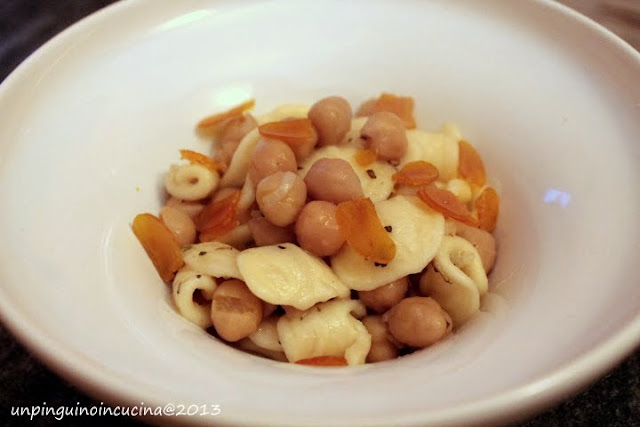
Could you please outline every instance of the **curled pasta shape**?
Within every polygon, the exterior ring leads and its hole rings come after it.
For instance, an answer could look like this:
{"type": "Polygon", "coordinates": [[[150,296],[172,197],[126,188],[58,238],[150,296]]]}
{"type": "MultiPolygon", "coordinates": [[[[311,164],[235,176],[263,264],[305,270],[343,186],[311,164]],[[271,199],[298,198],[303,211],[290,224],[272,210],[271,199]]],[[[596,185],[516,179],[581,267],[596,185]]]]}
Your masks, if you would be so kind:
{"type": "Polygon", "coordinates": [[[194,293],[198,291],[204,299],[210,301],[217,285],[215,280],[210,276],[200,273],[185,265],[176,275],[172,283],[172,294],[174,302],[180,314],[189,321],[204,329],[212,325],[210,313],[211,309],[211,304],[202,305],[193,300],[194,293]]]}
{"type": "Polygon", "coordinates": [[[206,197],[216,189],[220,181],[218,173],[198,164],[188,164],[186,165],[172,165],[168,173],[165,178],[165,187],[168,193],[172,196],[179,199],[191,201],[198,200],[206,197]]]}
{"type": "Polygon", "coordinates": [[[196,244],[183,248],[183,258],[185,263],[194,270],[200,273],[209,275],[213,277],[230,278],[243,279],[238,269],[236,259],[240,251],[231,246],[220,242],[212,241],[214,242],[208,242],[196,244]]]}
{"type": "Polygon", "coordinates": [[[435,299],[452,318],[454,327],[458,327],[465,323],[469,318],[479,310],[480,304],[480,297],[488,291],[488,280],[479,254],[474,246],[466,240],[459,236],[443,236],[441,245],[433,261],[433,266],[429,265],[420,280],[420,288],[422,293],[435,299]]]}
{"type": "Polygon", "coordinates": [[[284,315],[278,320],[277,327],[279,338],[285,353],[290,362],[321,356],[344,356],[349,365],[363,364],[371,347],[371,337],[363,323],[359,320],[366,315],[366,309],[361,301],[338,299],[318,304],[299,315],[284,315]]]}
{"type": "Polygon", "coordinates": [[[257,331],[250,335],[249,338],[253,343],[259,347],[272,351],[283,351],[283,349],[278,336],[277,326],[278,318],[274,317],[268,317],[263,320],[259,326],[257,331]]]}

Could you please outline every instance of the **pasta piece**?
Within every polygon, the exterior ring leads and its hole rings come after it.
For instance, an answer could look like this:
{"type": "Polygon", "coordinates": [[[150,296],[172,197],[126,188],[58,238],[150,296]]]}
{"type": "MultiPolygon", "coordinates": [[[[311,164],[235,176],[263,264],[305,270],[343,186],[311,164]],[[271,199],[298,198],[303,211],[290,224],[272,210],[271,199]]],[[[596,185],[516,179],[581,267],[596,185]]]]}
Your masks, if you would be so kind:
{"type": "Polygon", "coordinates": [[[260,139],[260,135],[257,128],[252,130],[244,136],[238,145],[235,151],[228,167],[220,182],[221,187],[242,187],[248,172],[251,160],[251,156],[257,144],[260,139]]]}
{"type": "Polygon", "coordinates": [[[217,188],[220,181],[218,173],[207,168],[199,164],[189,164],[185,165],[172,165],[168,173],[165,178],[165,187],[168,193],[172,196],[179,199],[191,201],[198,200],[207,197],[217,188]]]}
{"type": "Polygon", "coordinates": [[[426,161],[436,166],[439,172],[439,180],[446,181],[457,177],[458,161],[459,150],[458,141],[453,130],[450,129],[439,133],[430,133],[422,130],[414,129],[406,132],[408,143],[407,152],[400,162],[400,167],[410,162],[421,160],[426,161]]]}
{"type": "Polygon", "coordinates": [[[212,326],[211,315],[210,317],[211,304],[200,304],[194,300],[194,293],[199,292],[200,296],[209,301],[212,299],[213,293],[217,285],[215,279],[208,275],[200,273],[185,265],[176,275],[172,284],[172,296],[179,313],[185,318],[191,322],[204,329],[212,326]]]}
{"type": "Polygon", "coordinates": [[[375,264],[367,261],[347,244],[331,259],[331,264],[336,274],[345,284],[353,289],[363,291],[371,290],[411,274],[417,273],[423,270],[436,254],[444,233],[444,217],[425,205],[415,197],[398,195],[390,199],[374,204],[383,226],[385,226],[396,246],[396,251],[394,259],[386,265],[375,264]]]}
{"type": "Polygon", "coordinates": [[[480,309],[480,297],[488,291],[488,280],[479,254],[475,247],[465,239],[457,236],[445,236],[433,262],[435,269],[430,266],[421,278],[420,287],[422,292],[436,300],[451,317],[456,328],[462,325],[474,314],[480,309]]]}
{"type": "Polygon", "coordinates": [[[242,276],[237,266],[236,261],[239,251],[231,246],[226,244],[214,241],[196,244],[186,247],[183,251],[184,262],[195,271],[215,277],[228,278],[236,278],[242,280],[242,276]]]}
{"type": "Polygon", "coordinates": [[[309,309],[300,316],[282,316],[277,323],[277,329],[280,341],[288,360],[292,362],[322,356],[343,356],[349,365],[364,364],[371,345],[371,337],[362,323],[358,320],[366,316],[366,309],[361,302],[354,300],[343,300],[339,299],[319,304],[309,309]]]}
{"type": "Polygon", "coordinates": [[[239,349],[260,356],[277,361],[282,362],[288,362],[284,352],[282,351],[275,351],[264,348],[257,345],[247,337],[235,343],[235,346],[239,349]]]}
{"type": "Polygon", "coordinates": [[[249,338],[256,346],[273,351],[283,351],[283,349],[278,336],[277,326],[278,318],[274,317],[269,317],[262,321],[257,331],[250,335],[249,338]]]}
{"type": "Polygon", "coordinates": [[[238,255],[237,262],[239,270],[250,290],[259,298],[269,303],[279,305],[290,305],[301,310],[305,310],[317,303],[336,297],[344,298],[349,296],[350,291],[321,259],[306,252],[294,244],[288,243],[258,247],[245,250],[238,255]]]}
{"type": "Polygon", "coordinates": [[[266,123],[280,121],[289,118],[307,118],[308,112],[311,106],[303,104],[283,104],[271,111],[257,118],[258,125],[262,125],[266,123]]]}
{"type": "Polygon", "coordinates": [[[304,179],[311,166],[318,160],[324,158],[336,158],[345,160],[350,164],[358,177],[361,184],[364,196],[370,198],[374,203],[379,201],[386,200],[393,190],[394,184],[392,177],[396,172],[395,168],[386,162],[376,161],[370,164],[364,166],[358,163],[356,156],[359,149],[349,146],[340,146],[330,145],[316,150],[300,165],[302,169],[298,171],[300,177],[304,179]]]}

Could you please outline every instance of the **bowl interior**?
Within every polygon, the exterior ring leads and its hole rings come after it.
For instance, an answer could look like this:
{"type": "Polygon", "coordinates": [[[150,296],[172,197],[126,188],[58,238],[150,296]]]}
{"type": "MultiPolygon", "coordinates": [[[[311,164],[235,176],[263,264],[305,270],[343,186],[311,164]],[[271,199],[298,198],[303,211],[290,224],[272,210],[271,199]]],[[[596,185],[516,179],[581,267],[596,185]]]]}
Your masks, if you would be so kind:
{"type": "Polygon", "coordinates": [[[94,391],[120,400],[222,405],[221,420],[289,424],[363,421],[447,422],[469,414],[489,419],[541,405],[551,388],[578,386],[600,374],[639,341],[640,288],[631,270],[640,248],[640,231],[635,217],[640,210],[640,61],[630,48],[569,11],[547,2],[470,2],[314,2],[157,2],[138,0],[115,5],[61,35],[21,66],[0,88],[0,196],[5,202],[0,215],[0,282],[0,305],[5,321],[41,356],[94,391]],[[384,90],[415,97],[418,127],[432,131],[452,121],[479,150],[503,203],[498,229],[499,255],[482,313],[460,332],[436,346],[395,361],[343,370],[316,370],[268,361],[232,350],[181,319],[172,306],[167,291],[129,228],[138,212],[160,210],[162,175],[183,147],[206,152],[209,144],[194,133],[194,123],[203,116],[253,96],[259,113],[285,102],[311,102],[335,93],[346,97],[354,106],[384,90]],[[599,348],[601,355],[577,366],[574,361],[599,348]]]}

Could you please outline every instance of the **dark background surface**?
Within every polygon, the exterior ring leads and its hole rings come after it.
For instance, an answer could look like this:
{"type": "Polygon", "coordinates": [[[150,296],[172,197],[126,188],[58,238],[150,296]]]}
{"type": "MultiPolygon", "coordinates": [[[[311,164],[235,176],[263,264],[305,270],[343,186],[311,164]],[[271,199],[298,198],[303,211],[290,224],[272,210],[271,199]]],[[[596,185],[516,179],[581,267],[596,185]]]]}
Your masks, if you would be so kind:
{"type": "MultiPolygon", "coordinates": [[[[581,425],[616,426],[640,426],[640,352],[639,350],[608,375],[577,396],[522,424],[524,426],[576,426],[581,425]]],[[[43,405],[54,407],[65,406],[100,406],[101,401],[95,401],[56,375],[29,354],[11,335],[6,329],[0,325],[0,425],[22,425],[28,422],[28,418],[11,416],[11,407],[43,405]]],[[[113,2],[108,0],[0,0],[0,82],[32,52],[57,33],[83,17],[113,2]]],[[[640,0],[560,0],[591,17],[616,32],[636,48],[640,50],[640,0]]],[[[135,421],[123,418],[109,418],[65,417],[61,423],[53,417],[37,417],[31,422],[37,425],[66,425],[103,424],[138,425],[135,421]]]]}

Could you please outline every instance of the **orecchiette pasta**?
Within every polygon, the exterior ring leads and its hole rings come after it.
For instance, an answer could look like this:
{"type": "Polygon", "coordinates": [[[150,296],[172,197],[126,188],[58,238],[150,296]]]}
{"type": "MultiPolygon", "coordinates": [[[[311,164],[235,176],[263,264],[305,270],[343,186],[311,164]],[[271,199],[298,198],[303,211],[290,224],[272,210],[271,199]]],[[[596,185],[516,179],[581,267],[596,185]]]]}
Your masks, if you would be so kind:
{"type": "Polygon", "coordinates": [[[257,296],[268,303],[280,305],[290,305],[304,311],[317,303],[337,297],[344,298],[348,296],[350,292],[349,288],[335,275],[330,267],[320,259],[306,252],[294,244],[288,243],[248,249],[240,253],[237,260],[238,268],[250,290],[257,296]]]}
{"type": "Polygon", "coordinates": [[[386,265],[377,265],[368,261],[348,245],[344,246],[340,252],[331,258],[331,266],[340,279],[351,288],[360,291],[368,291],[391,282],[405,276],[422,271],[435,255],[444,234],[444,219],[442,215],[425,206],[415,197],[401,196],[396,196],[376,204],[376,210],[383,226],[391,227],[389,233],[396,246],[395,258],[386,265]]]}
{"type": "Polygon", "coordinates": [[[236,248],[218,241],[195,244],[187,247],[183,252],[183,258],[185,263],[195,271],[215,277],[243,279],[241,275],[236,262],[239,252],[236,248]]]}
{"type": "Polygon", "coordinates": [[[400,163],[401,166],[412,161],[423,160],[428,161],[438,168],[440,180],[447,181],[457,177],[458,155],[458,142],[459,138],[456,138],[454,133],[450,128],[448,131],[439,133],[431,133],[416,129],[407,130],[408,148],[406,154],[400,163]]]}
{"type": "Polygon", "coordinates": [[[300,316],[282,316],[278,322],[277,328],[281,343],[288,360],[293,362],[318,356],[343,356],[349,365],[363,364],[371,346],[371,337],[362,323],[358,320],[366,315],[366,310],[360,301],[339,299],[316,305],[305,312],[300,316]]]}
{"type": "Polygon", "coordinates": [[[170,195],[176,198],[184,200],[191,201],[202,199],[208,196],[217,188],[220,179],[217,173],[203,166],[196,164],[188,164],[186,165],[172,165],[165,179],[165,188],[170,195]]]}
{"type": "Polygon", "coordinates": [[[210,302],[217,283],[214,278],[205,274],[196,271],[187,266],[182,268],[175,276],[172,285],[172,293],[174,302],[180,314],[188,320],[202,328],[206,328],[212,325],[210,314],[211,308],[210,302]],[[194,293],[199,292],[201,297],[208,301],[208,304],[200,303],[194,300],[194,293]]]}

